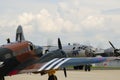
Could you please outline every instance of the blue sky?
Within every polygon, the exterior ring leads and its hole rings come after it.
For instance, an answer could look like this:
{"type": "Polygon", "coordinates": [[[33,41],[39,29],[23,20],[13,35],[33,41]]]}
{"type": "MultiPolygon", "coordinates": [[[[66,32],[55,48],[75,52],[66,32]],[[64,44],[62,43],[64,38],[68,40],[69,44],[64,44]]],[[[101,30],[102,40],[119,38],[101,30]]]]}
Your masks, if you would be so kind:
{"type": "Polygon", "coordinates": [[[111,46],[108,43],[109,40],[113,42],[116,46],[116,47],[120,47],[120,30],[120,4],[120,0],[70,0],[1,0],[0,5],[0,36],[1,36],[0,40],[0,44],[2,44],[6,43],[6,38],[10,37],[12,41],[14,41],[15,33],[15,31],[18,25],[22,25],[23,27],[26,39],[31,41],[36,44],[41,45],[47,45],[47,41],[51,39],[53,45],[57,43],[57,38],[60,37],[63,43],[64,44],[76,42],[78,43],[85,44],[89,42],[92,45],[96,47],[101,47],[106,48],[111,46]]]}

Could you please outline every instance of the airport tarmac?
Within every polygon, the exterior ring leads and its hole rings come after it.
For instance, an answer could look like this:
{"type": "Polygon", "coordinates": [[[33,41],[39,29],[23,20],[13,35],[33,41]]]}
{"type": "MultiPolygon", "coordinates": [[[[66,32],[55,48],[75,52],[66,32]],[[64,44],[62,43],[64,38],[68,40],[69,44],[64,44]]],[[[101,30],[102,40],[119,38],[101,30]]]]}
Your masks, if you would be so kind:
{"type": "MultiPolygon", "coordinates": [[[[63,72],[64,71],[57,71],[56,73],[58,80],[120,80],[120,70],[93,70],[90,72],[81,71],[77,71],[71,70],[73,71],[67,71],[67,73],[68,77],[66,79],[63,72]]],[[[19,75],[9,76],[5,77],[5,80],[48,80],[48,75],[41,76],[40,74],[17,74],[19,75]]]]}

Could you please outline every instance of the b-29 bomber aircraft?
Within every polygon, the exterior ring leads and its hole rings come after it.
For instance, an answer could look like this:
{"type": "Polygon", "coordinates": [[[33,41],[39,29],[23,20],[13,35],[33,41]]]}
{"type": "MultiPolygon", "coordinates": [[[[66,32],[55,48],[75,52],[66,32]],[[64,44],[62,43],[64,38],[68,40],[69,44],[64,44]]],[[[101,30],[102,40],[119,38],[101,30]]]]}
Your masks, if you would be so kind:
{"type": "MultiPolygon", "coordinates": [[[[109,42],[112,47],[112,48],[103,49],[95,48],[92,46],[88,45],[84,45],[76,43],[75,42],[72,46],[69,42],[69,44],[65,46],[63,46],[63,51],[65,51],[69,57],[119,57],[120,55],[120,49],[115,48],[113,44],[109,41],[109,42]]],[[[72,67],[76,70],[83,70],[84,69],[86,71],[90,71],[91,70],[91,66],[93,65],[87,65],[89,64],[85,65],[81,65],[72,67]]],[[[45,52],[47,52],[57,49],[57,46],[51,46],[49,45],[45,47],[45,52]]]]}

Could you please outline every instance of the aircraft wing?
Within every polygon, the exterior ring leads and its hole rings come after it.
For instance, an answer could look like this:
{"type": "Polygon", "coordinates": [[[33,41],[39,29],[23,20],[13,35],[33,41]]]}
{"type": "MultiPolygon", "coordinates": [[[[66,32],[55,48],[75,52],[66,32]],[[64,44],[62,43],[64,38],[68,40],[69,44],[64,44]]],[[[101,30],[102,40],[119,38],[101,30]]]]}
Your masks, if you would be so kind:
{"type": "Polygon", "coordinates": [[[74,66],[87,64],[96,63],[100,63],[101,62],[114,60],[117,58],[115,57],[98,57],[100,58],[95,57],[93,58],[88,57],[84,58],[55,58],[47,62],[43,63],[39,63],[39,61],[36,62],[36,63],[29,65],[25,64],[23,65],[27,65],[23,67],[25,68],[21,70],[18,68],[17,68],[10,73],[10,74],[17,73],[15,74],[22,73],[30,73],[28,72],[39,73],[46,72],[50,70],[57,70],[57,69],[69,66],[74,66]]]}

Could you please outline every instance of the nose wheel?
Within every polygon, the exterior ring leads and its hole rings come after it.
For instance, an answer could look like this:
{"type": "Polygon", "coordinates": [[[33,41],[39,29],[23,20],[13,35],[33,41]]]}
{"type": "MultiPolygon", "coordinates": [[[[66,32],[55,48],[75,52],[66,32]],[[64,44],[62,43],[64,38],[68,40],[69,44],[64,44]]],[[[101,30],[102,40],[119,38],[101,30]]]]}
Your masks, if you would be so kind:
{"type": "Polygon", "coordinates": [[[48,80],[57,80],[57,79],[56,75],[54,75],[56,71],[54,70],[50,70],[48,73],[48,77],[49,75],[48,80]]]}
{"type": "Polygon", "coordinates": [[[57,80],[57,77],[54,75],[50,75],[48,79],[49,80],[57,80]]]}
{"type": "Polygon", "coordinates": [[[0,80],[5,80],[4,76],[0,76],[0,80]]]}

